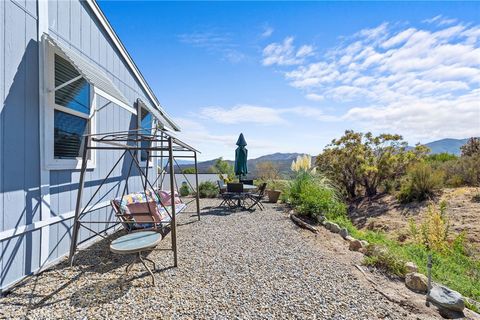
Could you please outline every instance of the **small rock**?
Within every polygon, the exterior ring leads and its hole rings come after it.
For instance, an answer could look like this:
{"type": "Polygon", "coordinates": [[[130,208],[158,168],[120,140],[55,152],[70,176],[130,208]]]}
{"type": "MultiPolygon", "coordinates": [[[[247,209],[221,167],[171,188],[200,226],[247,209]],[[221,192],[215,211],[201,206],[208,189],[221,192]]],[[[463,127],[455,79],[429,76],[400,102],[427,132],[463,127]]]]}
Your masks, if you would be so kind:
{"type": "Polygon", "coordinates": [[[342,230],[341,229],[337,224],[333,223],[331,223],[331,226],[329,230],[334,233],[338,233],[342,230]]]}
{"type": "Polygon", "coordinates": [[[367,241],[363,240],[360,241],[362,245],[362,247],[367,247],[369,244],[367,241]]]}
{"type": "Polygon", "coordinates": [[[328,221],[327,220],[324,224],[325,228],[329,230],[331,229],[331,227],[332,223],[328,221]]]}
{"type": "Polygon", "coordinates": [[[342,228],[339,233],[345,240],[347,236],[349,236],[348,230],[346,228],[342,228]]]}
{"type": "Polygon", "coordinates": [[[427,278],[425,275],[418,273],[414,272],[412,273],[408,273],[405,278],[405,285],[410,289],[413,291],[422,293],[426,293],[428,289],[427,282],[427,278]]]}
{"type": "Polygon", "coordinates": [[[325,217],[323,215],[319,215],[315,218],[317,218],[317,222],[321,224],[325,221],[325,217]]]}
{"type": "Polygon", "coordinates": [[[354,251],[358,251],[361,247],[362,249],[362,245],[360,241],[356,239],[352,241],[351,241],[349,246],[349,250],[354,251]]]}
{"type": "Polygon", "coordinates": [[[427,297],[428,301],[430,301],[436,305],[442,308],[449,310],[458,312],[462,312],[465,307],[465,303],[462,295],[461,294],[446,287],[442,286],[434,286],[430,291],[429,295],[427,297]]]}
{"type": "Polygon", "coordinates": [[[349,235],[348,234],[345,238],[345,240],[349,241],[347,242],[351,242],[355,240],[356,240],[356,239],[349,235]]]}
{"type": "Polygon", "coordinates": [[[418,268],[416,264],[412,262],[406,262],[405,264],[405,268],[407,272],[407,273],[411,273],[418,272],[418,268]]]}

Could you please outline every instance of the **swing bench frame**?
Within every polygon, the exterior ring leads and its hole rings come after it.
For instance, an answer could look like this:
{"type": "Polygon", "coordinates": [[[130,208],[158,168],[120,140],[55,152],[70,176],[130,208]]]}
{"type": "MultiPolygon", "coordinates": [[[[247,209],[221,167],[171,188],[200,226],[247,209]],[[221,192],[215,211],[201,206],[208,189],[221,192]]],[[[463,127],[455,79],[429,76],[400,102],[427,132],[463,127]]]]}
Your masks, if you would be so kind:
{"type": "MultiPolygon", "coordinates": [[[[102,188],[122,160],[129,156],[130,160],[127,176],[119,183],[124,182],[122,197],[129,193],[129,179],[132,173],[132,167],[138,171],[142,184],[143,192],[147,193],[147,189],[151,190],[170,218],[169,222],[162,223],[162,231],[169,230],[171,234],[171,248],[173,252],[174,266],[178,266],[177,251],[177,229],[176,218],[175,193],[178,189],[175,177],[175,165],[183,175],[190,188],[195,191],[196,197],[185,204],[185,209],[191,202],[196,201],[196,216],[200,221],[200,210],[198,186],[198,174],[197,155],[199,151],[178,139],[167,130],[158,128],[142,129],[105,133],[84,135],[82,146],[82,160],[73,226],[69,257],[69,262],[72,267],[79,246],[98,236],[106,239],[107,231],[117,226],[121,223],[135,223],[134,218],[130,221],[111,221],[94,221],[85,219],[88,213],[99,209],[98,202],[92,205],[96,196],[100,196],[102,188]],[[83,195],[85,184],[85,177],[87,170],[89,150],[108,151],[121,151],[121,155],[85,204],[83,205],[83,195]],[[170,181],[171,211],[160,201],[155,185],[163,186],[164,179],[168,169],[170,181]],[[175,158],[189,158],[194,160],[195,176],[195,188],[190,182],[182,171],[180,166],[175,158]],[[152,183],[149,178],[149,167],[153,158],[160,158],[161,172],[156,168],[154,175],[155,179],[152,183]],[[79,242],[79,234],[80,228],[85,228],[94,234],[79,242]],[[138,160],[138,153],[144,150],[148,155],[144,165],[138,160]],[[104,230],[96,231],[89,227],[90,224],[107,224],[104,230]],[[164,157],[168,159],[163,167],[164,157]]],[[[167,233],[162,233],[163,237],[167,233]]]]}

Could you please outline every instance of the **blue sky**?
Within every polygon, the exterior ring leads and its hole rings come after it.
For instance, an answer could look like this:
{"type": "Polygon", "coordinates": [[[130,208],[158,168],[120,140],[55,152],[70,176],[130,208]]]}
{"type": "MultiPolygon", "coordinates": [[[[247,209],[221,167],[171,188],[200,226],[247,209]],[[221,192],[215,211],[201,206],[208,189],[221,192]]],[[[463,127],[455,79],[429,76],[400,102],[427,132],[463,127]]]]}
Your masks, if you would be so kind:
{"type": "Polygon", "coordinates": [[[442,138],[462,138],[480,134],[480,2],[357,2],[153,2],[100,1],[100,6],[166,110],[182,127],[181,137],[202,151],[201,160],[222,156],[233,160],[236,140],[240,132],[244,133],[251,158],[274,152],[302,152],[317,154],[334,138],[341,136],[345,129],[402,134],[409,143],[426,142],[442,138]]]}

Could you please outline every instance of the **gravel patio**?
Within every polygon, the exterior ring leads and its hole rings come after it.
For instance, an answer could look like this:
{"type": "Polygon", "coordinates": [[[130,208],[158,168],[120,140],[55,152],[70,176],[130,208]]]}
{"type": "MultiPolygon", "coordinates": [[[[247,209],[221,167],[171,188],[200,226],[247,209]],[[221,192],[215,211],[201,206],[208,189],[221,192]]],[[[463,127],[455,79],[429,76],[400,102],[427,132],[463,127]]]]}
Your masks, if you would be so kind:
{"type": "MultiPolygon", "coordinates": [[[[76,265],[72,268],[63,263],[35,277],[31,277],[5,297],[0,299],[0,318],[13,319],[19,318],[36,319],[152,319],[203,318],[212,319],[276,319],[280,318],[299,319],[373,319],[377,318],[404,319],[414,316],[409,311],[389,301],[372,289],[364,285],[352,271],[352,266],[336,260],[336,255],[310,239],[312,234],[299,228],[291,222],[281,205],[266,205],[267,210],[251,212],[229,212],[217,209],[219,200],[201,200],[202,212],[202,221],[196,221],[196,217],[186,214],[179,216],[178,240],[179,268],[172,268],[172,255],[171,251],[157,250],[149,254],[149,258],[157,262],[156,278],[157,286],[151,287],[151,279],[141,265],[136,264],[121,287],[119,281],[130,258],[111,254],[108,249],[109,241],[102,241],[81,252],[76,259],[76,265]]],[[[159,247],[167,248],[171,242],[168,236],[159,247]]],[[[124,233],[120,232],[111,239],[124,233]]]]}

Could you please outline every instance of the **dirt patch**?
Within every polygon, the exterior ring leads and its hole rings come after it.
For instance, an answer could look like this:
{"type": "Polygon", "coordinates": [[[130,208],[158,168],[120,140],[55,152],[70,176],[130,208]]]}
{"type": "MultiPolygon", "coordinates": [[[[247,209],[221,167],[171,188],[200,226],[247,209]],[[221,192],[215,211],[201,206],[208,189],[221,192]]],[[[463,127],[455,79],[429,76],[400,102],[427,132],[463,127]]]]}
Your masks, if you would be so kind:
{"type": "Polygon", "coordinates": [[[464,187],[460,188],[452,188],[444,189],[434,201],[426,201],[418,203],[404,204],[399,203],[395,197],[391,195],[380,195],[371,199],[361,199],[351,205],[349,209],[349,214],[353,222],[358,228],[372,230],[383,231],[400,241],[404,241],[408,236],[408,223],[410,219],[420,222],[423,218],[428,205],[433,203],[437,205],[442,201],[446,201],[447,205],[447,214],[449,219],[452,232],[457,234],[465,231],[467,240],[473,247],[480,252],[480,203],[473,200],[474,196],[479,192],[477,188],[464,187]]]}

